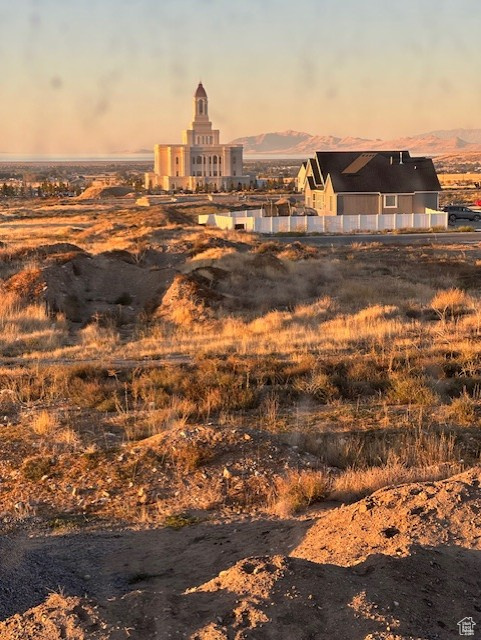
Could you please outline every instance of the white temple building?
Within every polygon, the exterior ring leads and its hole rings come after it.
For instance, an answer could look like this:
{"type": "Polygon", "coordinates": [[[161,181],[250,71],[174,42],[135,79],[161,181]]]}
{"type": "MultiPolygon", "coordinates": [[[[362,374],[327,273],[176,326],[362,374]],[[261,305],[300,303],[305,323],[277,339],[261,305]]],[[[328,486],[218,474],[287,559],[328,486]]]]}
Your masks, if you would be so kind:
{"type": "Polygon", "coordinates": [[[208,113],[208,98],[202,83],[199,83],[193,98],[193,121],[190,128],[182,133],[182,144],[157,144],[154,148],[154,171],[145,174],[145,188],[150,189],[176,190],[183,189],[190,190],[207,189],[212,191],[237,189],[249,184],[251,177],[243,175],[243,147],[239,145],[220,145],[220,131],[212,128],[208,113]]]}

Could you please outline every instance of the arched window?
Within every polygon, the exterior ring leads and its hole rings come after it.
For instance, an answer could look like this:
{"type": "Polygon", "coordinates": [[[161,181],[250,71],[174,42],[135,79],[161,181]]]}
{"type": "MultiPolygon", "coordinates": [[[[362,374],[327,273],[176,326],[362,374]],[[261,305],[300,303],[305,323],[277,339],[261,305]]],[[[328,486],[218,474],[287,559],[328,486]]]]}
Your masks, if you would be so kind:
{"type": "Polygon", "coordinates": [[[199,102],[199,114],[203,114],[203,102],[201,99],[199,102]]]}
{"type": "Polygon", "coordinates": [[[213,159],[213,163],[216,164],[217,164],[217,156],[214,156],[213,159]]]}

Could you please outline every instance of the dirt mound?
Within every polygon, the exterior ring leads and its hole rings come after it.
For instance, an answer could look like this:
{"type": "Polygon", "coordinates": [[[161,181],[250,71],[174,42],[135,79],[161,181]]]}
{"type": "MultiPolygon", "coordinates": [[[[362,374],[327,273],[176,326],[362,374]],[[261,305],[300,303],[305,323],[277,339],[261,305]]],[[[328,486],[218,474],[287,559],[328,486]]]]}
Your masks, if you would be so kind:
{"type": "Polygon", "coordinates": [[[210,283],[210,287],[214,285],[228,277],[229,272],[224,269],[219,268],[214,266],[203,266],[198,268],[190,273],[195,277],[200,277],[206,280],[210,283]]]}
{"type": "MultiPolygon", "coordinates": [[[[312,456],[297,452],[273,434],[216,426],[169,425],[165,421],[163,433],[132,442],[118,450],[84,454],[61,452],[54,456],[39,455],[28,458],[23,462],[12,461],[10,468],[3,467],[3,476],[17,478],[20,470],[20,482],[1,485],[0,490],[1,505],[0,517],[16,510],[15,505],[20,501],[31,506],[39,516],[59,529],[79,526],[100,517],[116,522],[146,520],[161,523],[168,514],[210,509],[219,512],[258,512],[264,510],[272,494],[275,478],[289,471],[315,469],[318,461],[312,456]],[[125,482],[132,477],[136,482],[125,482]],[[59,513],[65,517],[56,518],[59,513]]],[[[138,436],[142,430],[149,431],[149,423],[143,425],[138,417],[130,432],[138,436]]],[[[53,589],[56,584],[43,579],[53,589]]],[[[30,565],[35,569],[35,561],[29,558],[30,565]]],[[[156,415],[162,418],[160,409],[156,415]]]]}
{"type": "Polygon", "coordinates": [[[155,305],[169,285],[175,273],[173,269],[154,270],[144,268],[133,261],[130,255],[123,251],[121,256],[116,252],[94,256],[83,254],[77,256],[63,265],[53,265],[45,269],[44,274],[47,285],[45,296],[47,303],[52,310],[64,312],[70,321],[85,323],[95,315],[102,317],[112,317],[119,324],[127,324],[132,322],[140,312],[155,305]]]}
{"type": "Polygon", "coordinates": [[[327,562],[348,566],[364,560],[373,552],[399,556],[409,554],[410,545],[440,546],[450,544],[481,551],[481,469],[477,468],[449,479],[440,481],[403,485],[393,488],[383,489],[354,504],[337,509],[323,515],[307,534],[292,555],[316,562],[327,562]]]}
{"type": "Polygon", "coordinates": [[[48,245],[43,245],[39,247],[34,249],[36,255],[41,256],[46,256],[59,254],[80,253],[84,253],[84,250],[76,245],[66,242],[61,243],[56,243],[48,245]]]}
{"type": "Polygon", "coordinates": [[[478,608],[480,558],[472,552],[447,548],[436,550],[416,548],[409,558],[396,558],[380,555],[373,556],[366,562],[353,568],[317,564],[301,559],[278,556],[248,558],[221,572],[218,576],[198,587],[187,590],[182,612],[187,637],[193,640],[220,640],[254,638],[292,640],[330,639],[335,638],[379,640],[449,639],[458,633],[457,622],[478,608]]]}
{"type": "Polygon", "coordinates": [[[222,297],[216,299],[216,304],[206,305],[211,307],[210,317],[221,317],[219,310],[224,314],[239,314],[244,318],[252,318],[272,310],[292,309],[296,304],[316,299],[322,282],[321,277],[315,277],[308,269],[308,265],[296,266],[279,258],[271,252],[259,253],[243,253],[231,250],[220,255],[209,255],[213,251],[223,251],[217,248],[199,254],[200,258],[187,261],[181,268],[182,272],[190,277],[203,276],[206,280],[211,294],[215,293],[222,297]]]}
{"type": "Polygon", "coordinates": [[[133,188],[122,186],[112,186],[108,187],[102,186],[90,186],[86,190],[76,197],[76,200],[98,199],[102,198],[123,197],[133,192],[133,188]]]}
{"type": "Polygon", "coordinates": [[[46,283],[42,269],[35,267],[31,267],[23,270],[15,274],[2,283],[2,291],[14,293],[21,300],[31,302],[41,299],[46,289],[46,283]]]}
{"type": "MultiPolygon", "coordinates": [[[[82,598],[65,596],[53,593],[41,604],[28,610],[22,614],[17,614],[0,623],[0,640],[66,640],[108,640],[113,637],[107,626],[99,617],[95,607],[82,598]]],[[[128,637],[119,633],[115,638],[128,637]]]]}
{"type": "Polygon", "coordinates": [[[179,619],[184,626],[186,636],[194,640],[203,640],[259,637],[267,639],[304,640],[315,638],[337,638],[381,640],[449,639],[458,633],[457,622],[479,611],[480,568],[481,469],[475,469],[444,481],[411,484],[380,491],[352,506],[334,509],[321,516],[290,556],[249,557],[220,572],[214,579],[186,590],[179,619]]]}
{"type": "Polygon", "coordinates": [[[74,245],[59,244],[38,248],[35,255],[47,258],[45,267],[28,267],[7,279],[2,285],[3,290],[17,294],[21,300],[32,301],[43,300],[52,313],[62,312],[72,322],[87,323],[93,316],[113,318],[119,325],[132,323],[140,312],[153,310],[174,278],[176,263],[168,254],[151,250],[148,256],[137,257],[127,251],[116,250],[94,255],[88,254],[74,245]]]}
{"type": "Polygon", "coordinates": [[[163,318],[180,325],[185,325],[212,320],[215,316],[215,312],[223,305],[225,297],[209,287],[212,283],[209,279],[194,272],[188,275],[180,274],[176,275],[171,285],[163,297],[161,304],[155,312],[155,316],[163,318]]]}

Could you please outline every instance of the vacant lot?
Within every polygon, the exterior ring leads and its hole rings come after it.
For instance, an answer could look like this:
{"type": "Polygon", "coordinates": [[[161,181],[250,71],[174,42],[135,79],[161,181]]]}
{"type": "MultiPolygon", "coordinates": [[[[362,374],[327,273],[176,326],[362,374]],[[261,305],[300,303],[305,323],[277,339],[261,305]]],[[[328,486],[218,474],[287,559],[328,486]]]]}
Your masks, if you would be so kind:
{"type": "Polygon", "coordinates": [[[428,596],[416,604],[415,579],[427,592],[437,576],[432,547],[440,551],[439,567],[460,573],[455,553],[461,553],[464,576],[477,575],[481,426],[481,249],[478,245],[394,246],[355,243],[344,248],[313,247],[196,227],[199,205],[139,208],[125,200],[98,205],[86,202],[3,209],[0,258],[1,289],[0,502],[5,538],[2,550],[5,591],[0,638],[315,638],[333,637],[340,624],[348,638],[453,637],[457,620],[471,613],[476,584],[458,582],[452,613],[439,603],[433,635],[427,636],[428,596]],[[338,618],[325,614],[318,594],[327,578],[335,587],[325,606],[342,610],[338,618]],[[404,614],[397,612],[396,570],[404,584],[404,614]]]}

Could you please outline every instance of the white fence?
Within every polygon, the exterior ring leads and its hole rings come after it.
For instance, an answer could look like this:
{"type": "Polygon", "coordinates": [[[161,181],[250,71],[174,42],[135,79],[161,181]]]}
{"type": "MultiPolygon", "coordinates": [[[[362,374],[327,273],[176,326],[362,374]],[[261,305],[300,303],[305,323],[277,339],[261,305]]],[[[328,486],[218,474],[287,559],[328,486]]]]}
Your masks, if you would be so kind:
{"type": "Polygon", "coordinates": [[[310,233],[347,233],[367,231],[381,231],[396,230],[408,228],[427,229],[434,227],[447,227],[448,221],[448,213],[429,210],[425,213],[407,214],[351,215],[327,216],[297,216],[263,217],[263,210],[254,210],[238,211],[221,214],[208,214],[199,216],[199,223],[218,227],[224,229],[243,229],[265,234],[297,232],[310,233]]]}

